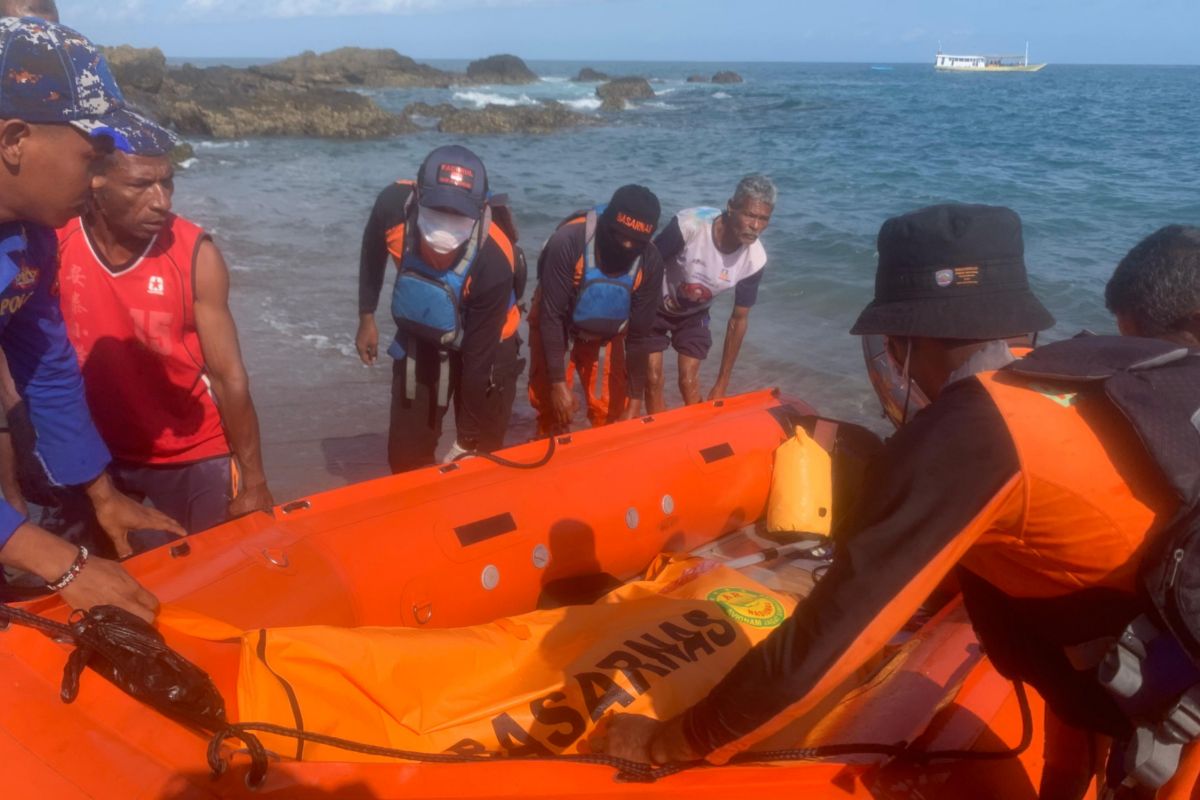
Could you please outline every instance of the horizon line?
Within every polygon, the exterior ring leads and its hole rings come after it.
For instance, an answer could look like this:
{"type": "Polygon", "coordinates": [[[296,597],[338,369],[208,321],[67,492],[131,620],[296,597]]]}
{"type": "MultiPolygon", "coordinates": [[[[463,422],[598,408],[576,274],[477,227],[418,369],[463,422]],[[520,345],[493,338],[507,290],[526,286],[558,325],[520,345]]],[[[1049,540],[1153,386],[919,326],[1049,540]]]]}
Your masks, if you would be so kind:
{"type": "MultiPolygon", "coordinates": [[[[671,64],[774,64],[845,65],[932,66],[934,61],[893,61],[881,60],[865,61],[855,60],[847,61],[758,59],[736,60],[589,58],[556,58],[548,57],[528,58],[517,56],[527,63],[555,61],[573,63],[584,63],[589,61],[619,64],[638,64],[642,63],[671,64]]],[[[323,51],[304,50],[281,56],[253,55],[192,55],[182,56],[163,53],[166,58],[174,60],[200,59],[205,60],[231,59],[246,60],[282,60],[300,55],[306,52],[315,52],[319,55],[345,48],[355,48],[365,50],[390,50],[418,61],[472,61],[490,57],[486,56],[413,56],[391,48],[372,48],[353,45],[344,45],[323,51]]],[[[1048,61],[1040,62],[1048,66],[1118,66],[1141,67],[1200,67],[1200,63],[1172,62],[1110,62],[1048,61]]]]}

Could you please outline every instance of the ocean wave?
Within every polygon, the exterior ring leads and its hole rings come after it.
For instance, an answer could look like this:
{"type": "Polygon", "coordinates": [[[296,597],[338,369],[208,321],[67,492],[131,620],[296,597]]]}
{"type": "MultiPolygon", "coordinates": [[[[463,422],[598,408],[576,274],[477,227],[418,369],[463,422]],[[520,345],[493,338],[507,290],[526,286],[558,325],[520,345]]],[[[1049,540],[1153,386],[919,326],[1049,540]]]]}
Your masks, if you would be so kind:
{"type": "Polygon", "coordinates": [[[539,79],[543,82],[554,83],[563,83],[568,82],[571,78],[564,76],[543,76],[539,79]]]}
{"type": "Polygon", "coordinates": [[[287,339],[303,341],[319,351],[334,351],[346,356],[356,356],[356,350],[352,340],[346,335],[336,337],[340,341],[323,334],[305,333],[306,328],[310,330],[316,326],[311,322],[299,324],[285,320],[285,313],[273,307],[269,297],[261,303],[262,310],[261,318],[269,327],[287,339]]]}
{"type": "Polygon", "coordinates": [[[678,90],[679,87],[673,87],[660,90],[655,92],[656,96],[662,96],[670,94],[678,90]]]}
{"type": "Polygon", "coordinates": [[[597,97],[585,97],[577,99],[561,101],[563,105],[578,110],[586,111],[599,109],[602,103],[601,99],[597,97]]]}
{"type": "Polygon", "coordinates": [[[657,101],[653,101],[640,104],[636,107],[638,108],[664,110],[673,109],[677,106],[665,102],[657,101]]]}
{"type": "Polygon", "coordinates": [[[729,99],[732,97],[729,94],[721,91],[718,91],[711,96],[715,99],[729,99]]]}
{"type": "Polygon", "coordinates": [[[244,148],[249,147],[249,140],[223,141],[218,141],[206,140],[195,142],[193,146],[197,149],[215,149],[244,148]]]}
{"type": "Polygon", "coordinates": [[[313,345],[317,350],[334,350],[345,356],[354,356],[358,354],[355,347],[352,343],[338,343],[331,340],[328,336],[317,334],[306,334],[301,336],[301,339],[313,345]]]}
{"type": "Polygon", "coordinates": [[[182,161],[178,165],[178,167],[185,170],[189,169],[197,163],[198,163],[198,159],[194,157],[190,157],[182,161]]]}
{"type": "Polygon", "coordinates": [[[516,97],[495,93],[479,91],[463,91],[453,93],[453,99],[473,104],[477,108],[482,108],[490,104],[505,106],[535,105],[536,101],[523,93],[516,97]]]}

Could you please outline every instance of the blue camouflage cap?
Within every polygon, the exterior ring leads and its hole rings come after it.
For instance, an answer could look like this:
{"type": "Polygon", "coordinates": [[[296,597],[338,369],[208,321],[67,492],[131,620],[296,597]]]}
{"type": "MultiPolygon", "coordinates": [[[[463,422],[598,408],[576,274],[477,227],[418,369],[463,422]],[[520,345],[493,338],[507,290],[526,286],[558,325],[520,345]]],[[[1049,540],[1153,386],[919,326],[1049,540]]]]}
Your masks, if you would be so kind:
{"type": "Polygon", "coordinates": [[[93,137],[104,136],[111,138],[116,148],[124,152],[145,155],[163,155],[178,143],[173,134],[129,108],[104,58],[92,42],[74,30],[42,19],[5,17],[0,19],[0,119],[20,119],[34,124],[67,123],[93,137]]]}

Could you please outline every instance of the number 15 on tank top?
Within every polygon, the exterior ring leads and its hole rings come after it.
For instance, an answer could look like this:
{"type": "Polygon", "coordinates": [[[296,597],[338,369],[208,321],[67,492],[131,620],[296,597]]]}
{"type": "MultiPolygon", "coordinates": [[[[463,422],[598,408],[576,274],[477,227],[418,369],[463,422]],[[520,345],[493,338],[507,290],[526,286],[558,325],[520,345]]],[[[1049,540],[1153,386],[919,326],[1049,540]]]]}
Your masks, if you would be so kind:
{"type": "Polygon", "coordinates": [[[172,355],[173,341],[171,330],[174,317],[173,313],[159,310],[129,309],[135,333],[138,340],[154,352],[164,356],[172,355]]]}

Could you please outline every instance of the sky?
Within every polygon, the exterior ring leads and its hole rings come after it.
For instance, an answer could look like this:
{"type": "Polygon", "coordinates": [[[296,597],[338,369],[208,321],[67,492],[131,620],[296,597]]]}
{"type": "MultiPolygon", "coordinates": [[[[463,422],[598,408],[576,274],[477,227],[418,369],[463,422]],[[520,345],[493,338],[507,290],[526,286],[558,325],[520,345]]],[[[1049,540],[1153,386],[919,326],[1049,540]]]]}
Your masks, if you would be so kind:
{"type": "Polygon", "coordinates": [[[63,21],[101,43],[159,47],[170,57],[281,57],[307,50],[323,51],[342,46],[389,47],[419,59],[472,58],[509,51],[526,59],[714,61],[929,62],[940,43],[947,52],[1020,52],[1029,40],[1032,60],[1055,63],[1200,64],[1200,0],[104,0],[57,0],[63,21]]]}

